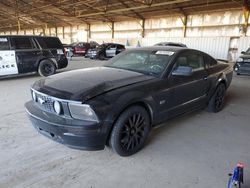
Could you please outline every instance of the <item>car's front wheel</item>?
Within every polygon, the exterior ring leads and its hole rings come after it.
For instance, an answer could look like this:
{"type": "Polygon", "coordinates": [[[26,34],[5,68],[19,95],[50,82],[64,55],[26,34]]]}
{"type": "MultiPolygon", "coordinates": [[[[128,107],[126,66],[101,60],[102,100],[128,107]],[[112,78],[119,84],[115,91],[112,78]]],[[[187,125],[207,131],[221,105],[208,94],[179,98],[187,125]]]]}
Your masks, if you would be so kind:
{"type": "Polygon", "coordinates": [[[224,87],[226,86],[222,83],[218,85],[215,91],[215,92],[211,98],[208,105],[208,110],[212,112],[216,112],[214,113],[221,111],[224,106],[225,102],[226,87],[224,87]]]}
{"type": "Polygon", "coordinates": [[[38,68],[38,72],[40,75],[45,77],[55,74],[56,70],[56,67],[53,62],[52,62],[48,60],[45,60],[41,61],[38,68]]]}
{"type": "Polygon", "coordinates": [[[115,124],[111,134],[110,141],[110,145],[113,150],[114,151],[121,156],[129,156],[134,154],[144,147],[145,142],[150,130],[150,119],[148,113],[143,107],[139,106],[132,106],[123,112],[119,117],[115,124]]]}

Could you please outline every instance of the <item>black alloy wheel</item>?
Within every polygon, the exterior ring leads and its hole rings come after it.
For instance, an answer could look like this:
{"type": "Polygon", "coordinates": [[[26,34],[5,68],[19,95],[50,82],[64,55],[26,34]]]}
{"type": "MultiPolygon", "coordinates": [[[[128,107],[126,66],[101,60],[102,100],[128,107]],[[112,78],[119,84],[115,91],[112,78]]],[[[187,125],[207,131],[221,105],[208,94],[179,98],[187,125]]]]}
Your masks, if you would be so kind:
{"type": "Polygon", "coordinates": [[[209,111],[217,113],[215,112],[217,112],[221,111],[224,106],[225,102],[225,99],[226,89],[225,85],[221,83],[222,84],[219,84],[214,94],[210,100],[209,103],[208,107],[209,111]]]}
{"type": "Polygon", "coordinates": [[[128,156],[132,155],[137,152],[143,147],[150,130],[150,121],[149,116],[147,112],[143,107],[139,106],[132,106],[123,112],[120,116],[115,124],[111,134],[110,143],[110,145],[115,152],[121,156],[128,156]]]}
{"type": "Polygon", "coordinates": [[[56,70],[56,68],[53,62],[52,62],[48,60],[45,60],[41,61],[38,68],[38,72],[40,75],[45,77],[55,74],[56,70]]]}

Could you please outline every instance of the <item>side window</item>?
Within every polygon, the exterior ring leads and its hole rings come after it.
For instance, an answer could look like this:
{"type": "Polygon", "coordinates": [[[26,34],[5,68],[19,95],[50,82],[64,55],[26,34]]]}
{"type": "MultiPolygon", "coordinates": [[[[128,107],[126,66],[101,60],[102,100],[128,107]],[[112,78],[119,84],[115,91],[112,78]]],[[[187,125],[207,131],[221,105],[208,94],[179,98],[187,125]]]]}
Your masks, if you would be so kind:
{"type": "Polygon", "coordinates": [[[4,37],[0,37],[0,50],[10,50],[9,42],[8,38],[4,37]]]}
{"type": "Polygon", "coordinates": [[[24,38],[20,37],[13,37],[12,40],[13,45],[15,49],[33,49],[34,47],[31,40],[29,39],[31,38],[23,37],[24,38]]]}
{"type": "Polygon", "coordinates": [[[193,71],[203,70],[204,68],[204,60],[203,55],[199,54],[191,54],[193,55],[189,55],[188,58],[188,62],[189,66],[193,68],[193,71]]]}
{"type": "Polygon", "coordinates": [[[213,67],[217,65],[217,61],[213,58],[210,56],[205,56],[207,57],[206,60],[206,67],[208,68],[213,67]]]}
{"type": "Polygon", "coordinates": [[[110,50],[112,47],[112,45],[110,45],[105,49],[110,50]]]}
{"type": "Polygon", "coordinates": [[[119,45],[118,44],[117,49],[123,49],[125,48],[121,45],[119,45]]]}
{"type": "Polygon", "coordinates": [[[36,38],[36,39],[42,48],[44,49],[48,48],[49,49],[61,49],[62,47],[62,45],[59,39],[58,38],[48,37],[40,37],[36,38]]]}
{"type": "Polygon", "coordinates": [[[176,65],[177,63],[177,67],[180,66],[190,66],[188,64],[187,57],[185,56],[180,56],[177,60],[176,65]]]}
{"type": "Polygon", "coordinates": [[[118,47],[116,45],[112,45],[111,44],[110,49],[116,49],[118,47]]]}
{"type": "Polygon", "coordinates": [[[181,66],[185,66],[192,67],[193,71],[197,71],[202,70],[205,68],[204,65],[204,59],[202,54],[192,53],[188,52],[190,53],[186,53],[182,55],[177,59],[176,63],[176,67],[181,66]]]}

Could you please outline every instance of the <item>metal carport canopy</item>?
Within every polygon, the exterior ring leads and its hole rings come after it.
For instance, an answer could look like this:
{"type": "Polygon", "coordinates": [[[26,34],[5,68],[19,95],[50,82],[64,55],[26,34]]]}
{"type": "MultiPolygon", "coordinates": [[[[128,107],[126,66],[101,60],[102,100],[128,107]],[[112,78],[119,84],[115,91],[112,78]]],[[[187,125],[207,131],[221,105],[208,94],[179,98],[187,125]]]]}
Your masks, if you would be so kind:
{"type": "Polygon", "coordinates": [[[15,0],[7,0],[5,1],[0,1],[0,30],[3,31],[11,30],[25,29],[29,29],[39,27],[47,27],[70,26],[80,24],[89,24],[99,22],[112,22],[136,19],[144,20],[144,19],[158,16],[174,14],[187,15],[215,11],[242,9],[243,8],[249,9],[249,4],[248,0],[171,0],[83,0],[15,0]]]}

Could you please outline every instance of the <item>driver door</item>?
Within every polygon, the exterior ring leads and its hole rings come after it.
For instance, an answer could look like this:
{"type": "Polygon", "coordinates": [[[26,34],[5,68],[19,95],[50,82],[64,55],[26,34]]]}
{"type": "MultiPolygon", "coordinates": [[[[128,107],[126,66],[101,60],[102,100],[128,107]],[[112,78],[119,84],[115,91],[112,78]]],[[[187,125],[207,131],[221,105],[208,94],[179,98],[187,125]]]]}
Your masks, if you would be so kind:
{"type": "Polygon", "coordinates": [[[117,49],[116,45],[111,45],[107,47],[106,52],[106,56],[109,57],[114,57],[116,54],[116,47],[117,49]]]}
{"type": "Polygon", "coordinates": [[[2,76],[9,75],[18,74],[18,70],[17,65],[15,52],[14,50],[10,50],[10,44],[9,37],[0,37],[0,77],[2,76]]]}
{"type": "Polygon", "coordinates": [[[180,76],[170,74],[167,80],[165,80],[165,88],[161,94],[161,101],[166,101],[160,106],[161,112],[162,117],[167,117],[167,118],[181,114],[187,111],[191,111],[194,108],[204,103],[205,103],[206,96],[209,86],[208,81],[206,77],[207,73],[205,69],[204,60],[203,54],[198,52],[190,52],[190,51],[180,55],[176,60],[173,67],[172,72],[177,69],[178,66],[186,66],[191,67],[193,71],[191,75],[187,76],[183,76],[179,75],[180,76]]]}

